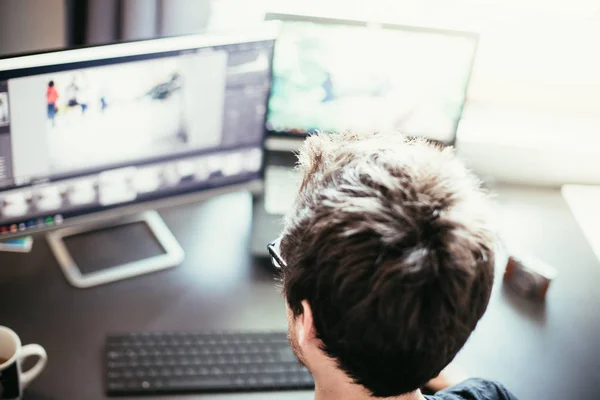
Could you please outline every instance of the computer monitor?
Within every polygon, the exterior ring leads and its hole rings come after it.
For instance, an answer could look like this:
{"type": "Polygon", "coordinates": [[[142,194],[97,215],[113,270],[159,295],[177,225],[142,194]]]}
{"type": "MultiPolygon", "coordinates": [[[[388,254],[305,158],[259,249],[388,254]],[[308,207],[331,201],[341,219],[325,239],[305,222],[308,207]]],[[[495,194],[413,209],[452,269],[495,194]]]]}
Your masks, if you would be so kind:
{"type": "Polygon", "coordinates": [[[270,91],[272,54],[279,23],[267,24],[251,32],[186,36],[108,45],[13,57],[0,60],[0,240],[45,230],[130,214],[168,204],[188,201],[220,191],[244,188],[260,191],[262,179],[264,128],[267,103],[270,91]]]}
{"type": "Polygon", "coordinates": [[[423,137],[446,144],[453,144],[465,100],[478,40],[478,35],[472,33],[426,28],[283,14],[267,14],[266,19],[283,21],[275,49],[273,72],[273,88],[268,110],[267,129],[270,136],[303,136],[309,133],[348,130],[397,130],[409,136],[423,137]]]}

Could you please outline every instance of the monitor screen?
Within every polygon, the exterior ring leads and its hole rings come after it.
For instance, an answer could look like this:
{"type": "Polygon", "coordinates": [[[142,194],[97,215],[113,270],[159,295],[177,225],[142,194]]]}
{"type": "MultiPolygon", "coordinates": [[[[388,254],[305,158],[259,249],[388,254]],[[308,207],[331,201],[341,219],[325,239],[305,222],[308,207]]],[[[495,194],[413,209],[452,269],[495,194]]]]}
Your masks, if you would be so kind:
{"type": "Polygon", "coordinates": [[[398,130],[410,136],[421,136],[445,143],[453,143],[465,99],[478,37],[469,33],[390,25],[371,26],[364,22],[343,21],[311,17],[271,14],[266,18],[283,20],[274,55],[272,96],[269,103],[267,126],[269,133],[294,135],[310,133],[314,131],[373,130],[398,130]]]}
{"type": "Polygon", "coordinates": [[[262,173],[265,114],[271,85],[271,63],[276,31],[266,30],[241,37],[234,35],[206,35],[153,40],[54,52],[0,60],[0,237],[53,226],[67,222],[71,218],[109,209],[225,186],[242,184],[261,179],[262,173]]]}

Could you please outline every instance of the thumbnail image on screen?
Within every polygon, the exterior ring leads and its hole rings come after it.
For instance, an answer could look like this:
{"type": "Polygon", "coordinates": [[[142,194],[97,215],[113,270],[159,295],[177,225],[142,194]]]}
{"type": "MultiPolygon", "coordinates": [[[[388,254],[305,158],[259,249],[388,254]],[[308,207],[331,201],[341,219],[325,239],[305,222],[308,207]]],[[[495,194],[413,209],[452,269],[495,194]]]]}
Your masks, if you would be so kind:
{"type": "Polygon", "coordinates": [[[452,142],[464,102],[476,44],[476,37],[451,34],[437,31],[372,28],[339,24],[324,24],[302,21],[285,21],[276,45],[273,69],[274,79],[268,114],[267,129],[272,132],[305,134],[313,131],[374,130],[398,130],[412,136],[423,136],[443,142],[452,142]]]}
{"type": "MultiPolygon", "coordinates": [[[[195,114],[203,114],[203,107],[193,107],[203,103],[202,98],[222,90],[224,77],[215,80],[219,86],[216,90],[199,83],[196,74],[208,75],[212,72],[223,76],[225,58],[221,60],[217,57],[190,58],[179,57],[55,73],[29,79],[37,84],[38,95],[46,98],[43,104],[46,121],[44,129],[49,153],[49,167],[53,174],[98,165],[111,164],[166,154],[180,153],[188,150],[213,146],[220,143],[220,130],[216,129],[211,132],[194,129],[195,114]]],[[[220,119],[222,103],[216,102],[212,115],[204,115],[200,124],[206,124],[206,119],[220,119]]]]}
{"type": "Polygon", "coordinates": [[[0,126],[4,126],[9,124],[9,114],[8,101],[8,97],[6,92],[0,92],[0,126]]]}

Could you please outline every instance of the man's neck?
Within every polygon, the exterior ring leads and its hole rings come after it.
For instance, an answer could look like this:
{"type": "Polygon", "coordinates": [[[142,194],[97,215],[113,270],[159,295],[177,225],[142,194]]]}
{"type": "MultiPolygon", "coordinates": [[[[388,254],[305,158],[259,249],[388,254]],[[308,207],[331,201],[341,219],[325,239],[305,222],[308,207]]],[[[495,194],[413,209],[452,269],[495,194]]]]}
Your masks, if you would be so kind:
{"type": "MultiPolygon", "coordinates": [[[[311,363],[305,363],[313,376],[315,381],[315,400],[373,400],[374,398],[371,394],[365,387],[354,382],[347,374],[340,370],[336,362],[332,359],[319,352],[311,354],[311,363]]],[[[413,392],[393,397],[386,397],[385,400],[426,400],[418,389],[413,392]]]]}
{"type": "MultiPolygon", "coordinates": [[[[316,380],[315,385],[315,400],[337,400],[341,399],[348,400],[373,400],[373,398],[367,390],[363,387],[354,383],[348,382],[338,382],[332,381],[322,384],[316,380]]],[[[425,400],[424,396],[421,394],[420,390],[416,390],[416,391],[399,396],[384,398],[387,400],[425,400]]]]}

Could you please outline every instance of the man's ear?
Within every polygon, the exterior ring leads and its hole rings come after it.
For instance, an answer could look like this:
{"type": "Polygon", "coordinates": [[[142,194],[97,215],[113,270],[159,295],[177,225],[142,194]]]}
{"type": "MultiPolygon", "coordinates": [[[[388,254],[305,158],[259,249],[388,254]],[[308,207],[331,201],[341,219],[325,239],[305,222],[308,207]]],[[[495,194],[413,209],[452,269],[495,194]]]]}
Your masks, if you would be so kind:
{"type": "Polygon", "coordinates": [[[301,314],[296,317],[297,336],[299,347],[305,347],[308,343],[316,338],[316,332],[314,326],[314,321],[313,316],[312,309],[310,305],[307,300],[303,300],[301,303],[303,310],[301,314]]]}

